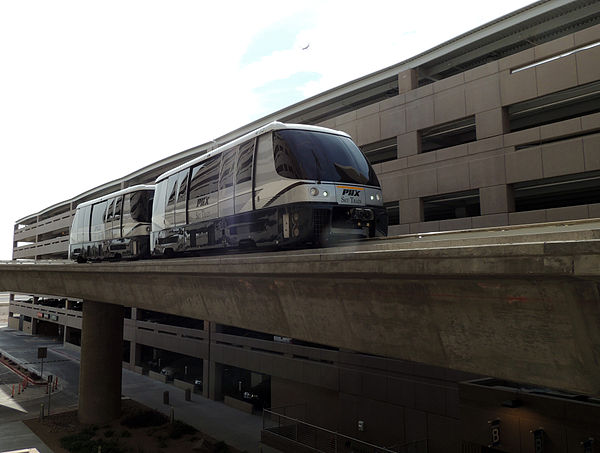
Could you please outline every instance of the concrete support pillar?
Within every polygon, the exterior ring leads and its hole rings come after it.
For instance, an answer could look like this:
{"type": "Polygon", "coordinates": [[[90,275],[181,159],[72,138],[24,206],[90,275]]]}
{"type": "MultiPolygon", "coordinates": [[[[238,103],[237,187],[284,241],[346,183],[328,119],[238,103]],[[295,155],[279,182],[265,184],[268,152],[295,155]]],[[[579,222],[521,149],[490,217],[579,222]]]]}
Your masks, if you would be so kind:
{"type": "Polygon", "coordinates": [[[400,94],[405,93],[414,89],[418,87],[418,80],[417,73],[415,69],[408,69],[398,74],[398,80],[399,92],[400,94]]]}
{"type": "Polygon", "coordinates": [[[219,401],[223,399],[222,390],[222,385],[223,365],[211,359],[213,358],[213,347],[215,343],[214,335],[219,332],[221,329],[219,324],[212,322],[204,321],[204,330],[208,332],[208,358],[203,360],[203,396],[210,399],[219,401]]]}
{"type": "MultiPolygon", "coordinates": [[[[208,398],[215,401],[219,401],[223,400],[222,388],[223,370],[223,365],[219,363],[212,361],[205,361],[209,366],[204,368],[208,368],[208,381],[209,385],[208,392],[208,398]]],[[[204,392],[204,386],[203,388],[203,394],[204,392]]]]}
{"type": "Polygon", "coordinates": [[[132,369],[136,366],[142,366],[142,360],[141,362],[142,353],[142,349],[141,345],[132,340],[130,343],[130,361],[131,369],[132,369]]]}
{"type": "Polygon", "coordinates": [[[86,300],[83,304],[79,396],[78,418],[81,423],[90,424],[103,424],[120,417],[121,403],[122,353],[123,329],[123,306],[86,300]]]}

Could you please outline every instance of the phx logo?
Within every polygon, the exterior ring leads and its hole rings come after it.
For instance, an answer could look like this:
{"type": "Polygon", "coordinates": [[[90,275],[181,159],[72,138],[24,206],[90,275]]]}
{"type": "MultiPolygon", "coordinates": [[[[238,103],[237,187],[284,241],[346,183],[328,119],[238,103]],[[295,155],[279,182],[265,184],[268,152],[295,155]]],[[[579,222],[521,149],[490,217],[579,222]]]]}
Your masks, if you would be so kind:
{"type": "Polygon", "coordinates": [[[359,197],[360,195],[360,190],[356,189],[343,189],[342,194],[342,196],[344,196],[359,197]]]}

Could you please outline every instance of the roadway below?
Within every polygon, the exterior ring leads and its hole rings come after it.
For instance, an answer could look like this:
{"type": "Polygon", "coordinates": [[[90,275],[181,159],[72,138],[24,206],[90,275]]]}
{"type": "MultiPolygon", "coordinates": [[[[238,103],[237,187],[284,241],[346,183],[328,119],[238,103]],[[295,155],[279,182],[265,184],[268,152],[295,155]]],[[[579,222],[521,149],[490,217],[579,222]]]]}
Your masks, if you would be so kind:
{"type": "MultiPolygon", "coordinates": [[[[216,439],[222,440],[242,451],[256,453],[267,450],[259,446],[262,421],[261,416],[251,415],[194,394],[191,401],[185,401],[184,391],[171,385],[162,383],[128,370],[123,370],[122,385],[122,394],[136,401],[169,415],[173,406],[176,418],[193,426],[216,439]],[[170,391],[169,405],[165,405],[162,400],[164,391],[170,391]]],[[[49,373],[60,377],[60,390],[51,396],[51,412],[55,413],[77,408],[79,380],[79,352],[64,348],[62,343],[45,338],[32,336],[5,327],[0,329],[0,352],[12,356],[19,362],[39,372],[40,366],[37,357],[37,347],[44,346],[48,348],[48,359],[44,364],[44,377],[49,373]]],[[[0,451],[16,450],[28,447],[35,447],[42,453],[53,453],[20,421],[39,416],[40,403],[47,403],[47,396],[43,389],[28,388],[17,400],[0,396],[0,451]]],[[[6,393],[6,386],[0,382],[0,392],[6,393]]]]}

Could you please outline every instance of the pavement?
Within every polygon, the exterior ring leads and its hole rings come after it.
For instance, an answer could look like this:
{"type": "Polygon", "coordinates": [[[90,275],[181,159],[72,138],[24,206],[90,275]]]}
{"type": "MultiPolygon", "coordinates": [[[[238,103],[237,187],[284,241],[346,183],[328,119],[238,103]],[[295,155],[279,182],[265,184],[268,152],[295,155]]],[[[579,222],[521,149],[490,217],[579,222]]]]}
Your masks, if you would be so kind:
{"type": "MultiPolygon", "coordinates": [[[[185,401],[185,392],[175,386],[159,382],[128,370],[123,369],[122,394],[149,407],[169,415],[172,408],[176,419],[183,421],[210,436],[249,453],[272,452],[277,451],[260,444],[260,434],[262,427],[262,417],[245,413],[232,408],[221,402],[212,401],[192,392],[191,401],[185,401]],[[163,393],[169,391],[169,405],[163,404],[163,393]]],[[[40,453],[53,453],[21,420],[38,416],[40,404],[47,398],[43,389],[28,387],[26,391],[16,399],[7,394],[9,387],[5,384],[0,390],[0,406],[4,406],[0,412],[0,452],[29,448],[37,448],[40,453]],[[12,409],[9,416],[3,409],[12,409]]],[[[79,352],[64,348],[61,344],[57,344],[51,347],[52,351],[68,360],[70,366],[79,365],[79,352]]],[[[69,404],[72,409],[74,400],[68,398],[68,384],[72,387],[79,384],[63,382],[61,386],[64,390],[62,409],[67,411],[69,404]]],[[[0,327],[0,339],[7,334],[13,337],[23,333],[0,327]]],[[[53,397],[57,403],[53,406],[57,411],[59,407],[59,393],[53,397]]],[[[0,340],[0,352],[4,353],[4,344],[0,340]]],[[[5,351],[15,356],[15,351],[5,351]]]]}

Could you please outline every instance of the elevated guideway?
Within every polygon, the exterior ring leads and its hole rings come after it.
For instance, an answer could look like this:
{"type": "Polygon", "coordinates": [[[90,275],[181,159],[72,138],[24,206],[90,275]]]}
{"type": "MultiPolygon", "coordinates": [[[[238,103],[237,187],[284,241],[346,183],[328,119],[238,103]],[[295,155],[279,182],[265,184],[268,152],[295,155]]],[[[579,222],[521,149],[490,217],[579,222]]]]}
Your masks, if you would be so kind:
{"type": "Polygon", "coordinates": [[[600,393],[600,219],[529,226],[402,236],[324,249],[112,263],[77,264],[64,262],[8,263],[0,264],[0,291],[49,294],[79,298],[101,309],[84,309],[82,359],[103,343],[111,331],[118,336],[118,328],[102,327],[86,345],[86,329],[101,319],[122,319],[110,306],[129,306],[186,316],[368,353],[387,356],[596,396],[600,393]]]}

